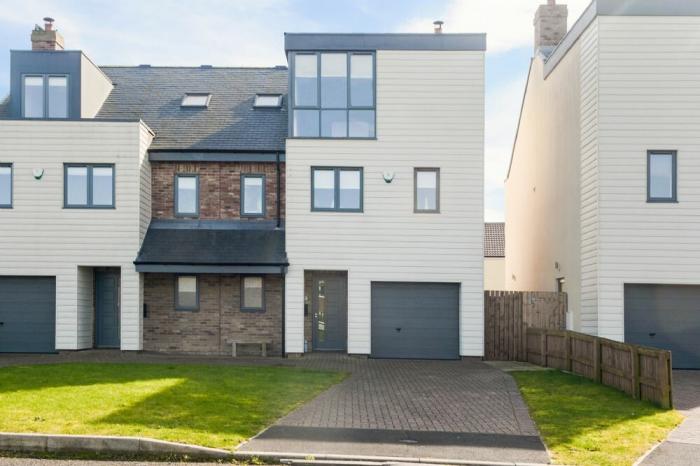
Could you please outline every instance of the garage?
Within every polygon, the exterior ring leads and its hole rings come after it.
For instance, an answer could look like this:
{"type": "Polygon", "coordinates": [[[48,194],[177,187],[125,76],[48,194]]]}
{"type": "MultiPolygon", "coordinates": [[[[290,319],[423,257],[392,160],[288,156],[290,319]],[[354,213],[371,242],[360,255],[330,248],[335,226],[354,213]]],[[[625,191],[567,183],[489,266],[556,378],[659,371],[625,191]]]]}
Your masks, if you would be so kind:
{"type": "Polygon", "coordinates": [[[42,353],[55,351],[55,277],[0,277],[0,352],[42,353]]]}
{"type": "Polygon", "coordinates": [[[626,284],[625,289],[625,342],[667,349],[672,351],[673,368],[700,368],[700,286],[641,284],[626,284]]]}
{"type": "Polygon", "coordinates": [[[372,358],[459,359],[459,284],[443,283],[373,282],[371,286],[371,349],[372,358]]]}

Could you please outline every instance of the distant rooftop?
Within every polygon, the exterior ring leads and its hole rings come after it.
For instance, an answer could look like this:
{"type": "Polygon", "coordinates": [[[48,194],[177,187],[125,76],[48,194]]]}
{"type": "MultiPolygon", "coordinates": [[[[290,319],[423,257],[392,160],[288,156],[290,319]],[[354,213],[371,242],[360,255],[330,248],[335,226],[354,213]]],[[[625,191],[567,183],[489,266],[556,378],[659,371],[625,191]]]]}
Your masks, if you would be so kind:
{"type": "Polygon", "coordinates": [[[470,34],[466,33],[400,33],[390,34],[368,33],[285,33],[285,51],[306,51],[343,50],[361,51],[378,50],[429,50],[486,51],[486,35],[481,33],[470,34]]]}
{"type": "Polygon", "coordinates": [[[485,223],[484,250],[484,257],[505,257],[505,224],[501,222],[499,223],[485,223]]]}

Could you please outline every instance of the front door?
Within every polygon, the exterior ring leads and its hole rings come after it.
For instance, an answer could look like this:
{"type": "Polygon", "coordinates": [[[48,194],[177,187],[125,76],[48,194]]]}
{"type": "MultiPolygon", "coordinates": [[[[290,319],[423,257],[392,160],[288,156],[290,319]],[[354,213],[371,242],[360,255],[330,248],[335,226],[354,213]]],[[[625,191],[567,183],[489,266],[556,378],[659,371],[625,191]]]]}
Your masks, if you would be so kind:
{"type": "Polygon", "coordinates": [[[347,347],[347,274],[343,272],[313,272],[312,296],[313,324],[313,349],[320,351],[346,351],[347,347]]]}
{"type": "Polygon", "coordinates": [[[119,312],[119,273],[112,271],[95,271],[95,346],[99,348],[120,348],[119,312]]]}

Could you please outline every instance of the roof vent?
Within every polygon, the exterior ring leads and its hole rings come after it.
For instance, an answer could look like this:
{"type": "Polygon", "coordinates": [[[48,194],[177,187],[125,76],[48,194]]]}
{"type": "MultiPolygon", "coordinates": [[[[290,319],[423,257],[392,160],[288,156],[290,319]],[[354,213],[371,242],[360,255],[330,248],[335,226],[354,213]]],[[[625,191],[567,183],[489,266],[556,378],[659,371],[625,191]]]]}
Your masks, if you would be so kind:
{"type": "Polygon", "coordinates": [[[433,22],[434,28],[434,33],[439,34],[443,32],[442,28],[444,23],[445,22],[441,20],[437,20],[433,22]]]}

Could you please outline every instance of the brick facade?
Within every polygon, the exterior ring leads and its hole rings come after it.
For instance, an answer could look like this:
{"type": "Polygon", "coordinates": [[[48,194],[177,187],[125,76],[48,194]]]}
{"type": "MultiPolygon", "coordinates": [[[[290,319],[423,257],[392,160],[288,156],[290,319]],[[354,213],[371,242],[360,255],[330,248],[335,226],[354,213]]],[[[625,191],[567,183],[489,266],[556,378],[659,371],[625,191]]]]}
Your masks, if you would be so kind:
{"type": "MultiPolygon", "coordinates": [[[[161,352],[203,354],[231,354],[231,340],[263,340],[272,342],[272,347],[268,350],[270,355],[282,355],[282,277],[275,275],[267,275],[264,282],[265,296],[265,312],[241,312],[240,307],[240,275],[198,275],[200,300],[199,310],[194,312],[174,310],[175,274],[145,274],[144,299],[148,309],[148,317],[144,318],[143,343],[144,350],[161,352]]],[[[243,348],[239,347],[239,354],[259,354],[259,347],[243,348]]]]}
{"type": "MultiPolygon", "coordinates": [[[[199,193],[200,220],[224,220],[241,219],[241,174],[265,174],[265,220],[273,220],[277,219],[277,168],[275,163],[221,162],[152,162],[152,217],[159,219],[174,219],[174,186],[175,174],[199,174],[199,193]]],[[[281,197],[280,215],[283,220],[285,213],[285,178],[284,163],[281,163],[281,197]]],[[[258,217],[246,219],[253,221],[263,219],[258,217]]]]}

